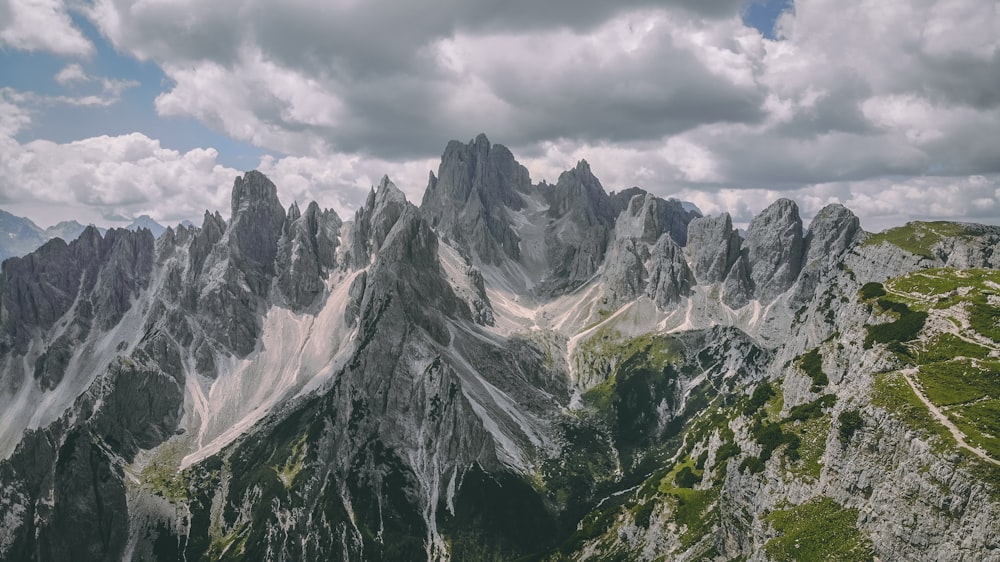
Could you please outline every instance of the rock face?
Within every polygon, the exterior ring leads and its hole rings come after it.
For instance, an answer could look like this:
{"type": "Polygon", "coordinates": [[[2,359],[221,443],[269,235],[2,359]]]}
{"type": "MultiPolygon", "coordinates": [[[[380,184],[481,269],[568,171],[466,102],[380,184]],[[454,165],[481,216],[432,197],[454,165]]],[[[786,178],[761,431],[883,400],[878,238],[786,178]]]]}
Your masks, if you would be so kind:
{"type": "Polygon", "coordinates": [[[745,244],[750,268],[750,278],[753,284],[756,296],[765,302],[769,302],[792,286],[797,278],[802,266],[804,245],[802,225],[797,206],[793,201],[786,199],[779,199],[753,218],[748,228],[745,244]]]}
{"type": "Polygon", "coordinates": [[[586,161],[580,161],[574,169],[561,174],[556,185],[543,187],[542,194],[548,206],[549,225],[545,232],[546,254],[550,272],[541,289],[542,294],[555,294],[575,288],[590,279],[604,260],[615,218],[608,196],[586,161]]]}
{"type": "Polygon", "coordinates": [[[282,240],[277,258],[278,270],[278,285],[288,302],[297,309],[303,309],[312,304],[323,291],[325,279],[337,264],[336,257],[336,250],[339,243],[339,233],[342,223],[336,213],[330,210],[322,211],[316,203],[312,202],[308,206],[304,215],[300,213],[296,204],[289,208],[284,226],[282,240]]]}
{"type": "Polygon", "coordinates": [[[805,249],[804,266],[792,296],[795,302],[805,303],[813,294],[824,272],[829,272],[843,257],[844,253],[856,243],[863,235],[858,218],[849,210],[841,205],[827,205],[814,217],[804,241],[805,249]]]}
{"type": "Polygon", "coordinates": [[[616,236],[638,238],[651,243],[666,231],[679,246],[686,246],[688,238],[689,223],[698,218],[697,214],[685,210],[683,204],[675,199],[664,200],[635,187],[611,195],[610,200],[613,215],[617,217],[616,226],[616,236]],[[628,196],[624,205],[620,202],[628,196]]]}
{"type": "Polygon", "coordinates": [[[491,145],[486,136],[482,134],[465,146],[453,140],[446,148],[437,175],[431,173],[421,206],[422,212],[436,229],[460,248],[487,264],[496,264],[505,258],[517,260],[519,256],[519,240],[506,213],[507,209],[520,210],[524,204],[521,194],[530,190],[531,184],[527,170],[515,161],[510,151],[502,145],[491,145]]]}
{"type": "Polygon", "coordinates": [[[651,266],[649,276],[649,284],[646,291],[648,296],[663,309],[680,302],[681,298],[689,295],[695,283],[695,279],[687,264],[683,251],[668,235],[663,235],[651,249],[651,266]]]}
{"type": "Polygon", "coordinates": [[[74,306],[79,312],[78,329],[86,333],[96,321],[98,329],[105,330],[116,324],[130,305],[130,301],[148,282],[153,259],[153,240],[148,231],[133,233],[112,228],[103,239],[95,227],[89,227],[80,238],[68,245],[60,239],[50,241],[36,252],[23,258],[14,258],[4,263],[0,291],[0,322],[3,326],[3,334],[0,338],[0,353],[25,353],[32,337],[53,327],[54,323],[74,306]]]}
{"type": "Polygon", "coordinates": [[[691,261],[692,271],[699,283],[718,283],[723,281],[739,257],[742,243],[738,233],[733,227],[730,215],[725,213],[716,217],[701,217],[693,219],[688,226],[686,249],[691,261]]]}
{"type": "Polygon", "coordinates": [[[689,294],[694,282],[677,238],[683,240],[687,238],[676,233],[685,230],[692,217],[675,201],[666,201],[634,188],[626,191],[634,193],[627,205],[622,208],[615,223],[614,240],[609,248],[603,277],[606,288],[605,305],[615,309],[645,293],[663,308],[676,304],[682,296],[689,294]]]}
{"type": "MultiPolygon", "coordinates": [[[[869,236],[850,211],[834,204],[817,213],[805,237],[795,203],[781,199],[754,218],[743,241],[727,215],[705,217],[635,188],[609,196],[584,161],[551,184],[533,185],[507,150],[480,137],[468,144],[451,143],[419,209],[385,176],[348,222],[314,204],[282,206],[273,183],[256,171],[235,180],[230,221],[207,211],[200,227],[169,228],[155,241],[149,231],[87,229],[73,243],[52,240],[31,254],[3,263],[0,285],[0,560],[251,560],[702,559],[785,560],[823,535],[830,555],[846,558],[988,560],[1000,547],[995,469],[918,422],[925,417],[897,371],[927,354],[894,352],[909,342],[871,343],[870,327],[896,320],[860,291],[863,284],[946,264],[995,268],[1000,229],[949,223],[912,223],[900,231],[869,236]]],[[[932,343],[961,314],[931,308],[919,345],[932,343]]],[[[956,289],[937,304],[980,294],[956,289]]],[[[997,304],[985,296],[974,302],[988,312],[997,304]]]]}

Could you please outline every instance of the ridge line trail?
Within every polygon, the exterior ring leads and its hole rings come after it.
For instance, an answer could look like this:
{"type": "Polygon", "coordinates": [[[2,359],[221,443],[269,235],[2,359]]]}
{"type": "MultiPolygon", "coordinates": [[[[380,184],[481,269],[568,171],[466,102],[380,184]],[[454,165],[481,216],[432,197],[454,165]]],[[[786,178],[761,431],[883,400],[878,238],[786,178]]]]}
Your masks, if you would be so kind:
{"type": "Polygon", "coordinates": [[[959,446],[967,450],[983,460],[998,466],[1000,466],[1000,462],[987,454],[984,450],[970,445],[966,442],[964,433],[942,412],[932,403],[929,400],[911,377],[919,369],[912,367],[899,371],[916,395],[938,421],[948,429],[957,442],[959,446]]]}
{"type": "MultiPolygon", "coordinates": [[[[957,326],[949,320],[954,318],[943,313],[951,309],[936,309],[929,305],[927,312],[931,316],[946,320],[942,324],[946,326],[945,333],[949,333],[968,343],[979,345],[987,348],[991,351],[1000,351],[1000,345],[992,339],[977,332],[968,325],[965,318],[955,318],[963,325],[957,326]],[[978,337],[971,336],[966,332],[971,330],[973,334],[978,337]]],[[[897,290],[887,285],[883,285],[888,295],[895,296],[907,300],[915,300],[925,303],[930,303],[931,299],[917,293],[905,292],[897,290]]]]}

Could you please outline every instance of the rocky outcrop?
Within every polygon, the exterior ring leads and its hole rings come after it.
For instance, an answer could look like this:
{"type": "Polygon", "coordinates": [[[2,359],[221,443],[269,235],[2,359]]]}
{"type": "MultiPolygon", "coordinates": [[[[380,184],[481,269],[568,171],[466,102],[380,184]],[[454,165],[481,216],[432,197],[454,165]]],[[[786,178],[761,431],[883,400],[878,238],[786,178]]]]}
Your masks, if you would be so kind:
{"type": "Polygon", "coordinates": [[[380,249],[398,219],[410,205],[403,194],[388,177],[384,175],[377,189],[371,189],[364,205],[357,210],[345,243],[345,264],[355,268],[362,268],[370,264],[372,258],[380,249]]]}
{"type": "Polygon", "coordinates": [[[303,309],[314,303],[323,292],[326,278],[336,265],[336,251],[339,244],[339,232],[342,222],[333,210],[321,210],[316,203],[312,201],[307,207],[305,214],[300,213],[297,205],[291,206],[287,215],[277,259],[278,285],[286,301],[296,309],[303,309]]]}
{"type": "Polygon", "coordinates": [[[132,232],[113,228],[103,238],[95,227],[88,227],[78,239],[68,244],[59,239],[51,240],[36,252],[22,258],[13,258],[5,262],[0,280],[0,326],[4,327],[0,340],[0,357],[8,353],[23,355],[31,338],[50,328],[74,308],[76,313],[67,320],[81,331],[78,337],[85,337],[95,322],[99,329],[106,330],[118,322],[137,294],[148,285],[153,262],[154,240],[148,231],[132,232]]]}
{"type": "Polygon", "coordinates": [[[612,194],[609,199],[613,215],[617,217],[615,225],[616,238],[629,237],[636,238],[652,244],[666,231],[679,246],[687,245],[689,224],[698,215],[684,209],[683,203],[675,199],[662,199],[635,187],[617,193],[612,194]],[[630,197],[622,205],[622,201],[626,196],[630,197]]]}
{"type": "Polygon", "coordinates": [[[765,303],[773,301],[776,297],[790,288],[797,278],[802,268],[804,244],[802,222],[799,216],[797,205],[789,199],[779,199],[752,219],[748,228],[745,243],[750,274],[755,296],[765,303]]]}
{"type": "Polygon", "coordinates": [[[836,263],[842,260],[845,252],[859,241],[863,235],[859,220],[851,211],[839,204],[825,206],[814,218],[810,224],[809,230],[804,240],[805,250],[804,265],[792,295],[793,302],[803,304],[813,295],[822,275],[832,271],[836,263]]]}
{"type": "Polygon", "coordinates": [[[742,243],[739,233],[733,228],[731,218],[727,212],[715,217],[701,217],[693,219],[688,226],[686,252],[691,263],[692,272],[700,284],[718,283],[724,281],[733,265],[739,257],[742,243]]]}
{"type": "Polygon", "coordinates": [[[545,295],[555,295],[578,287],[593,276],[604,260],[615,218],[608,196],[586,161],[580,161],[574,169],[561,174],[556,186],[542,185],[539,190],[548,205],[547,213],[550,222],[545,232],[546,256],[551,271],[539,288],[539,292],[545,295]]]}
{"type": "Polygon", "coordinates": [[[198,277],[189,282],[185,303],[190,313],[197,316],[205,334],[221,352],[243,357],[253,350],[260,334],[261,320],[276,272],[276,257],[286,213],[278,200],[275,185],[260,172],[252,171],[235,180],[232,196],[230,224],[222,232],[221,217],[206,214],[205,225],[192,245],[190,272],[198,277]],[[207,247],[221,233],[220,237],[202,261],[201,248],[207,247]]]}
{"type": "Polygon", "coordinates": [[[682,249],[669,235],[664,234],[652,248],[650,259],[649,283],[646,290],[647,295],[663,310],[678,303],[682,297],[690,295],[692,288],[695,284],[695,279],[689,268],[682,249]]]}
{"type": "Polygon", "coordinates": [[[481,134],[466,145],[453,141],[447,144],[436,176],[431,172],[420,210],[437,231],[454,245],[481,262],[487,264],[497,264],[506,259],[519,259],[519,239],[507,214],[506,209],[520,210],[524,204],[521,194],[530,190],[531,184],[527,170],[516,162],[509,150],[502,145],[491,145],[486,136],[481,134]]]}
{"type": "Polygon", "coordinates": [[[723,289],[721,300],[732,309],[738,309],[748,304],[754,297],[754,289],[751,277],[751,269],[746,251],[742,251],[730,269],[723,283],[723,289]]]}
{"type": "MultiPolygon", "coordinates": [[[[686,229],[691,217],[675,200],[665,201],[643,191],[634,188],[621,193],[633,193],[629,203],[622,207],[615,223],[614,240],[608,249],[603,278],[605,287],[604,306],[615,309],[647,292],[659,304],[664,307],[676,303],[680,295],[689,293],[692,283],[682,256],[678,259],[675,249],[677,245],[677,231],[686,229]]],[[[622,196],[617,194],[611,198],[622,196]]]]}

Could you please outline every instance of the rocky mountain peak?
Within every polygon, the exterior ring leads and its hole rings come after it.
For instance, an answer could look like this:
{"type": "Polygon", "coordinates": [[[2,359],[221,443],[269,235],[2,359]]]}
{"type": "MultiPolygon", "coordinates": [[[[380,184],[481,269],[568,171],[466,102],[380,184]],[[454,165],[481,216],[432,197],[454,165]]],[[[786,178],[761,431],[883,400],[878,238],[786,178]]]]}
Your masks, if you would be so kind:
{"type": "Polygon", "coordinates": [[[364,205],[357,210],[346,243],[347,263],[354,267],[362,267],[370,262],[372,257],[383,245],[387,236],[406,208],[413,207],[388,176],[384,176],[377,187],[371,188],[364,205]]]}
{"type": "Polygon", "coordinates": [[[723,281],[735,262],[739,257],[742,242],[737,231],[733,228],[731,218],[727,212],[713,217],[702,217],[693,219],[688,226],[686,249],[691,262],[694,276],[702,283],[714,283],[723,281]]]}
{"type": "Polygon", "coordinates": [[[831,204],[822,208],[813,219],[809,226],[808,232],[804,240],[806,247],[806,263],[818,259],[835,260],[851,245],[855,242],[862,232],[859,219],[849,209],[839,204],[831,204]]]}
{"type": "Polygon", "coordinates": [[[289,207],[286,213],[286,218],[289,223],[293,222],[301,217],[301,212],[297,202],[293,202],[289,207]]]}
{"type": "Polygon", "coordinates": [[[522,194],[531,191],[530,178],[526,169],[517,162],[507,148],[499,144],[491,145],[485,135],[480,135],[466,145],[454,140],[448,144],[443,154],[437,175],[431,174],[419,209],[444,238],[484,263],[495,264],[505,259],[517,259],[519,255],[518,241],[507,210],[520,210],[525,204],[522,194]]]}
{"type": "Polygon", "coordinates": [[[603,224],[610,226],[615,218],[614,211],[611,205],[609,197],[597,177],[593,174],[589,165],[586,160],[580,160],[575,167],[560,174],[556,185],[544,191],[550,204],[549,215],[553,217],[558,217],[574,211],[583,212],[592,216],[603,224]]]}
{"type": "Polygon", "coordinates": [[[232,196],[232,212],[231,223],[227,231],[231,259],[238,262],[238,267],[244,270],[252,289],[259,294],[266,294],[265,288],[274,272],[274,260],[277,250],[277,244],[285,218],[285,211],[278,199],[276,187],[266,176],[258,171],[249,171],[241,178],[235,179],[232,196]]]}
{"type": "Polygon", "coordinates": [[[769,302],[792,286],[801,271],[803,260],[804,242],[802,224],[796,203],[790,199],[782,198],[773,203],[752,219],[748,228],[745,244],[748,251],[751,279],[757,296],[764,302],[769,302]]]}
{"type": "Polygon", "coordinates": [[[253,204],[280,204],[277,197],[277,187],[263,173],[254,170],[246,172],[242,177],[237,177],[234,183],[231,198],[231,217],[234,221],[242,210],[253,204]]]}
{"type": "MultiPolygon", "coordinates": [[[[637,188],[632,188],[636,190],[624,208],[618,212],[615,227],[617,236],[627,236],[640,239],[645,242],[652,244],[664,233],[668,233],[677,244],[684,246],[687,242],[687,234],[689,223],[695,215],[684,209],[683,204],[675,199],[662,199],[637,188]]],[[[611,197],[612,210],[616,208],[615,200],[618,194],[611,197]]]]}

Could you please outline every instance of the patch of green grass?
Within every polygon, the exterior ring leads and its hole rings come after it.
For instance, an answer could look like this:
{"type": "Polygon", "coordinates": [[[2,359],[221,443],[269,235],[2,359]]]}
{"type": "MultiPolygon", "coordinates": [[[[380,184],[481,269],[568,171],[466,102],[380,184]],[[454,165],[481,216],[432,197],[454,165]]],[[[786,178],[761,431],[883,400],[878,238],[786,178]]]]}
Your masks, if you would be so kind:
{"type": "Polygon", "coordinates": [[[820,561],[868,561],[873,559],[874,547],[871,540],[857,528],[858,510],[841,506],[830,498],[822,497],[788,509],[774,511],[765,518],[779,535],[765,543],[765,551],[773,560],[805,562],[820,561]]]}
{"type": "Polygon", "coordinates": [[[740,472],[748,471],[752,474],[759,474],[765,469],[765,465],[764,461],[757,457],[746,457],[741,463],[739,468],[740,472]]]}
{"type": "Polygon", "coordinates": [[[979,359],[985,359],[989,354],[989,350],[984,346],[967,341],[953,334],[945,332],[934,336],[924,343],[914,356],[919,365],[949,360],[959,357],[965,357],[979,359]]]}
{"type": "Polygon", "coordinates": [[[799,361],[799,366],[813,381],[812,391],[816,392],[827,386],[829,382],[827,375],[822,369],[822,355],[817,347],[800,356],[799,361]]]}
{"type": "Polygon", "coordinates": [[[675,520],[678,524],[683,525],[685,529],[680,538],[682,548],[686,548],[694,544],[710,530],[717,520],[717,514],[714,508],[718,493],[717,489],[701,490],[680,488],[671,490],[670,494],[675,500],[675,520]]]}
{"type": "Polygon", "coordinates": [[[972,328],[979,333],[989,338],[996,343],[1000,343],[1000,307],[992,306],[987,299],[987,302],[975,302],[969,311],[969,321],[972,328]]]}
{"type": "Polygon", "coordinates": [[[780,419],[780,414],[784,406],[784,398],[782,389],[779,387],[775,389],[775,396],[774,396],[768,400],[764,407],[764,411],[766,414],[767,419],[776,421],[780,419]]]}
{"type": "Polygon", "coordinates": [[[977,402],[961,409],[961,416],[956,416],[954,412],[948,412],[949,417],[962,431],[970,443],[983,449],[991,456],[996,459],[1000,459],[1000,400],[995,399],[977,402]]]}
{"type": "Polygon", "coordinates": [[[821,459],[826,449],[826,440],[831,426],[831,416],[823,414],[823,416],[791,424],[787,427],[786,431],[797,435],[800,441],[797,451],[799,457],[798,461],[790,463],[789,468],[794,473],[815,480],[819,478],[822,470],[821,459]]]}
{"type": "Polygon", "coordinates": [[[715,463],[716,481],[720,482],[724,480],[727,468],[727,461],[739,455],[741,451],[740,447],[732,441],[727,441],[720,446],[716,452],[715,463]]]}
{"type": "Polygon", "coordinates": [[[984,361],[968,359],[957,359],[952,361],[944,361],[920,366],[918,377],[926,395],[935,405],[944,406],[965,403],[985,397],[1000,398],[1000,361],[984,361]]]}
{"type": "Polygon", "coordinates": [[[874,381],[872,399],[872,404],[882,408],[891,413],[912,429],[916,430],[930,437],[939,437],[941,445],[946,444],[951,445],[955,444],[954,439],[949,431],[935,419],[926,407],[914,393],[902,375],[897,372],[878,375],[874,381]]]}
{"type": "Polygon", "coordinates": [[[774,388],[769,383],[765,382],[757,386],[751,396],[747,405],[743,411],[744,415],[750,416],[757,412],[770,398],[776,395],[774,388]]]}
{"type": "Polygon", "coordinates": [[[862,300],[869,300],[880,297],[885,296],[886,292],[882,283],[874,282],[864,283],[859,292],[862,300]]]}
{"type": "Polygon", "coordinates": [[[927,222],[914,221],[902,226],[890,229],[873,235],[863,242],[863,246],[872,246],[887,242],[913,254],[930,259],[934,258],[931,248],[945,237],[957,237],[970,234],[968,228],[961,224],[943,221],[927,222]]]}
{"type": "Polygon", "coordinates": [[[836,402],[837,396],[833,394],[826,394],[814,401],[796,406],[790,409],[789,413],[786,420],[791,421],[804,421],[822,416],[824,410],[833,406],[836,402]]]}
{"type": "Polygon", "coordinates": [[[864,348],[870,349],[874,343],[901,344],[913,340],[923,328],[928,316],[928,312],[912,310],[905,304],[883,299],[879,299],[878,303],[884,310],[896,312],[899,316],[895,321],[879,325],[866,326],[867,334],[864,341],[864,348]]]}
{"type": "Polygon", "coordinates": [[[165,442],[157,449],[152,458],[140,474],[140,480],[151,488],[154,493],[160,496],[176,502],[183,500],[187,497],[188,487],[188,480],[185,474],[179,470],[181,460],[186,450],[181,439],[173,439],[165,442]]]}

